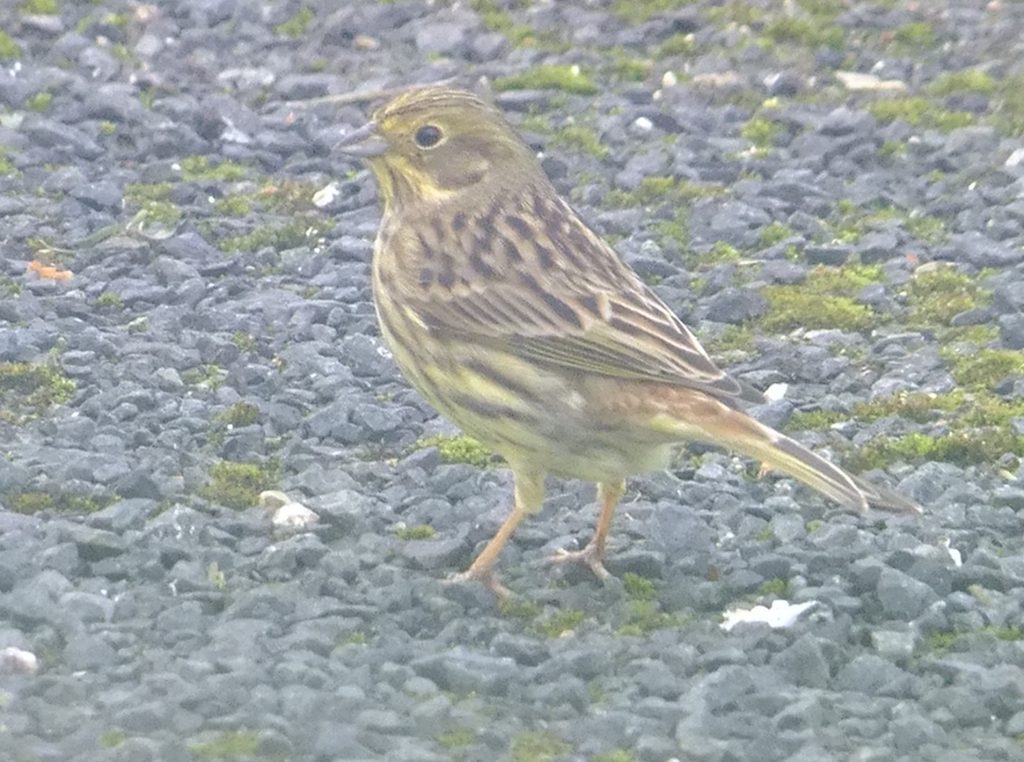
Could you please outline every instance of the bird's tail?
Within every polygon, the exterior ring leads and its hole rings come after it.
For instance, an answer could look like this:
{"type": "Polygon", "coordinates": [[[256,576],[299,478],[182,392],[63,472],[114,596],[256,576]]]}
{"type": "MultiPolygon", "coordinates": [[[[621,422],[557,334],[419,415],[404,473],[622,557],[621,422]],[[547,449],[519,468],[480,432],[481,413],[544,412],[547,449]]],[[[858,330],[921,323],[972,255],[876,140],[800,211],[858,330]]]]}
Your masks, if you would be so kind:
{"type": "MultiPolygon", "coordinates": [[[[799,480],[828,497],[848,507],[861,511],[871,508],[894,512],[921,512],[920,506],[908,499],[851,475],[794,440],[760,423],[742,411],[730,407],[714,400],[714,412],[704,407],[701,415],[675,419],[677,431],[688,439],[698,439],[717,444],[758,460],[773,469],[781,471],[799,480]],[[700,426],[694,426],[694,422],[700,420],[700,426]]],[[[705,406],[712,401],[705,398],[705,406]]]]}

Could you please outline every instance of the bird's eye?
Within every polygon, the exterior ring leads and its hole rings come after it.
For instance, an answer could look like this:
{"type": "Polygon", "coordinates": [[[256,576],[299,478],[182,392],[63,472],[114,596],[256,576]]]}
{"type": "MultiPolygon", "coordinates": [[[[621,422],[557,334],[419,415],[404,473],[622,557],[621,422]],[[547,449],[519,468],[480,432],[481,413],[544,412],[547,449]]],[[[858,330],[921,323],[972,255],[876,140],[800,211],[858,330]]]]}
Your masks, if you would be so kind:
{"type": "Polygon", "coordinates": [[[424,125],[417,130],[414,137],[416,144],[423,148],[430,148],[436,146],[440,141],[442,137],[442,133],[441,129],[433,125],[424,125]]]}

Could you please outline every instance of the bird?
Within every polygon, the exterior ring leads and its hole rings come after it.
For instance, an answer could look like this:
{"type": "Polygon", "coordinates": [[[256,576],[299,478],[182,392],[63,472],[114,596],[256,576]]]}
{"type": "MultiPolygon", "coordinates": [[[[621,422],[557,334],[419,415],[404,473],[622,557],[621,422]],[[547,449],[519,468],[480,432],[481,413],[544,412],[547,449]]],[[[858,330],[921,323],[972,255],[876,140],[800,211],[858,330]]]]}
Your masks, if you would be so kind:
{"type": "Polygon", "coordinates": [[[695,441],[724,447],[793,477],[848,509],[918,513],[921,507],[909,499],[860,479],[746,413],[743,404],[764,402],[762,393],[719,368],[680,318],[556,191],[535,154],[497,108],[470,91],[449,85],[423,85],[404,89],[375,111],[367,124],[341,137],[335,147],[341,154],[367,162],[377,184],[382,215],[372,254],[372,291],[381,334],[405,378],[439,413],[505,460],[513,475],[513,507],[504,522],[466,570],[452,580],[481,582],[502,599],[511,594],[495,573],[498,557],[520,523],[543,506],[546,475],[596,482],[600,508],[594,534],[582,550],[558,552],[552,561],[582,563],[602,579],[609,575],[604,565],[612,518],[630,476],[667,468],[674,446],[695,441]]]}

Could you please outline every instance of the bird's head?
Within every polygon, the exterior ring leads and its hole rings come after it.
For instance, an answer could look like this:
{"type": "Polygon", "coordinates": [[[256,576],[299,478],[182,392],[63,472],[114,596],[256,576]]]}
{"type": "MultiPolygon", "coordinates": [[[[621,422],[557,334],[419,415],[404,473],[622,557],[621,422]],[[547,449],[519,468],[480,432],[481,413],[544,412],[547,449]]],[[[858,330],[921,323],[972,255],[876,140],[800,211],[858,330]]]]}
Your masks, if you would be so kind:
{"type": "Polygon", "coordinates": [[[440,86],[408,88],[375,112],[368,124],[345,137],[336,147],[341,152],[367,160],[378,181],[385,206],[399,206],[418,201],[441,201],[469,192],[485,197],[543,176],[537,158],[496,109],[466,90],[440,86]]]}

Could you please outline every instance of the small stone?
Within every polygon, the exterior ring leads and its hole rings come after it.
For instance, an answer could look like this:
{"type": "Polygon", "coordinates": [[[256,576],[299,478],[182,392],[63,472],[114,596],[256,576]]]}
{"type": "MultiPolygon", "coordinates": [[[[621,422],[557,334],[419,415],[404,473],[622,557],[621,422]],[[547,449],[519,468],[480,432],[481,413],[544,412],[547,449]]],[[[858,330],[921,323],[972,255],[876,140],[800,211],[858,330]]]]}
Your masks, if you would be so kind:
{"type": "Polygon", "coordinates": [[[7,647],[0,650],[0,674],[13,674],[34,675],[38,670],[38,659],[32,652],[15,647],[7,647]]]}
{"type": "Polygon", "coordinates": [[[932,588],[908,575],[890,567],[886,567],[881,570],[876,591],[884,612],[888,615],[900,619],[913,619],[923,613],[926,608],[938,598],[932,588]]]}

